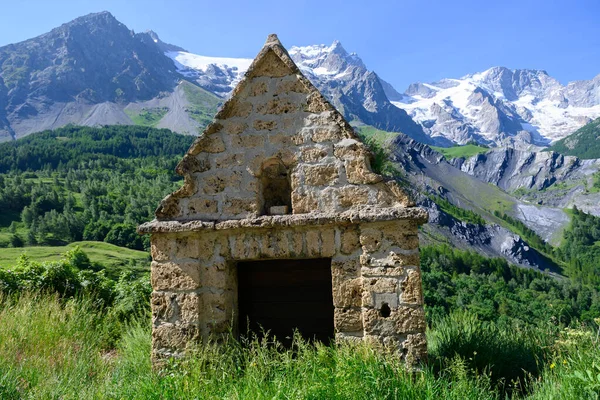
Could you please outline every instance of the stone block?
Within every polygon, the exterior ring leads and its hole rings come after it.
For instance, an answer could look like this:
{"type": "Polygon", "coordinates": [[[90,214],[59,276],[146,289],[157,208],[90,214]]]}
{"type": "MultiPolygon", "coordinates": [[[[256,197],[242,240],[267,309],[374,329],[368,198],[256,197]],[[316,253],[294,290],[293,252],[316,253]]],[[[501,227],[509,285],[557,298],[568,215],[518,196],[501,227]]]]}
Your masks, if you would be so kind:
{"type": "Polygon", "coordinates": [[[419,270],[409,270],[407,273],[406,278],[402,281],[401,286],[402,291],[401,300],[403,303],[412,304],[423,304],[423,296],[421,279],[421,275],[419,270]]]}
{"type": "Polygon", "coordinates": [[[229,169],[233,167],[245,165],[245,153],[242,152],[238,153],[224,153],[214,157],[214,164],[215,168],[220,169],[229,169]]]}
{"type": "Polygon", "coordinates": [[[293,190],[292,195],[292,210],[293,214],[302,214],[311,212],[319,209],[318,204],[318,199],[316,195],[312,192],[300,192],[297,190],[293,190]]]}
{"type": "Polygon", "coordinates": [[[328,164],[326,165],[304,165],[303,170],[305,178],[305,185],[315,186],[333,185],[338,182],[339,175],[339,171],[338,167],[334,164],[328,164]]]}
{"type": "Polygon", "coordinates": [[[248,89],[250,97],[251,96],[258,96],[264,94],[269,90],[265,81],[257,81],[256,79],[250,84],[249,91],[248,89]]]}
{"type": "Polygon", "coordinates": [[[312,142],[319,143],[327,141],[336,141],[341,139],[341,132],[339,126],[335,125],[328,126],[323,126],[314,128],[314,131],[312,135],[312,142]]]}
{"type": "Polygon", "coordinates": [[[369,188],[364,186],[347,185],[338,189],[338,197],[339,205],[343,208],[350,208],[354,206],[361,205],[369,204],[369,188]]]}
{"type": "Polygon", "coordinates": [[[345,160],[345,166],[347,178],[349,183],[354,184],[372,184],[383,181],[383,177],[371,171],[369,166],[365,158],[356,158],[356,159],[345,160]]]}
{"type": "Polygon", "coordinates": [[[213,289],[226,290],[233,290],[235,286],[235,267],[232,263],[228,265],[226,262],[216,262],[203,264],[198,268],[199,280],[202,287],[213,289]]]}
{"type": "Polygon", "coordinates": [[[259,130],[267,130],[271,131],[277,128],[277,121],[271,120],[255,120],[253,124],[254,129],[259,130]]]}
{"type": "Polygon", "coordinates": [[[375,252],[380,248],[383,236],[381,230],[374,228],[361,228],[360,233],[359,240],[362,247],[365,252],[375,252]]]}
{"type": "Polygon", "coordinates": [[[343,160],[364,157],[368,154],[365,145],[358,141],[354,139],[344,139],[334,144],[334,155],[339,158],[343,160]]]}
{"type": "Polygon", "coordinates": [[[415,334],[409,334],[403,344],[404,359],[408,367],[415,367],[427,361],[427,344],[426,335],[423,333],[419,333],[415,334]]]}
{"type": "Polygon", "coordinates": [[[373,277],[368,279],[364,279],[364,290],[367,291],[381,293],[394,293],[398,292],[399,286],[399,282],[397,278],[389,277],[373,277]]]}
{"type": "Polygon", "coordinates": [[[336,308],[334,311],[334,327],[337,332],[363,332],[362,313],[360,308],[336,308]]]}
{"type": "Polygon", "coordinates": [[[360,277],[360,272],[361,268],[360,263],[358,258],[342,259],[337,258],[333,258],[331,265],[333,284],[336,285],[340,283],[344,280],[360,277]]]}
{"type": "Polygon", "coordinates": [[[244,132],[248,127],[248,126],[245,122],[229,121],[224,121],[224,127],[223,131],[229,134],[240,134],[244,132]]]}
{"type": "Polygon", "coordinates": [[[176,239],[172,236],[163,235],[159,234],[153,234],[151,237],[151,256],[154,261],[164,261],[172,259],[176,255],[177,245],[176,239]]]}
{"type": "Polygon", "coordinates": [[[213,195],[222,192],[228,187],[239,190],[241,182],[241,172],[237,171],[233,172],[229,170],[217,170],[211,174],[204,176],[200,181],[200,187],[202,188],[202,192],[209,195],[213,195]]]}
{"type": "Polygon", "coordinates": [[[340,236],[341,242],[341,246],[340,251],[344,254],[350,254],[357,250],[360,246],[359,235],[358,229],[355,227],[349,227],[342,230],[340,236]]]}
{"type": "Polygon", "coordinates": [[[300,81],[296,79],[291,80],[285,80],[278,82],[276,88],[275,93],[279,95],[280,94],[291,92],[300,93],[308,93],[308,90],[304,84],[300,81]]]}
{"type": "Polygon", "coordinates": [[[382,309],[373,308],[363,309],[363,318],[365,330],[368,334],[389,335],[395,335],[411,333],[421,333],[425,332],[426,325],[424,312],[422,307],[413,308],[409,307],[400,306],[396,309],[392,309],[387,313],[382,312],[382,309]]]}
{"type": "Polygon", "coordinates": [[[320,113],[333,110],[333,108],[323,96],[319,93],[314,92],[309,95],[307,99],[307,103],[304,109],[306,112],[315,113],[320,113]]]}
{"type": "Polygon", "coordinates": [[[302,161],[307,162],[318,162],[329,155],[326,147],[310,147],[303,147],[301,150],[301,157],[302,161]]]}
{"type": "Polygon", "coordinates": [[[316,230],[308,230],[305,234],[307,254],[311,257],[316,257],[320,256],[321,250],[320,252],[320,247],[319,232],[316,230]]]}
{"type": "Polygon", "coordinates": [[[239,148],[246,149],[250,148],[263,147],[265,143],[265,136],[262,134],[248,135],[250,134],[244,134],[242,135],[232,136],[231,142],[234,147],[239,148]]]}
{"type": "Polygon", "coordinates": [[[159,262],[153,261],[151,265],[151,283],[154,290],[192,290],[200,288],[201,284],[200,277],[200,263],[178,262],[179,263],[167,262],[159,262]]]}
{"type": "Polygon", "coordinates": [[[223,214],[227,215],[231,215],[254,214],[258,214],[258,205],[256,199],[252,198],[234,198],[230,197],[224,202],[223,209],[223,214]]]}
{"type": "Polygon", "coordinates": [[[426,321],[424,311],[422,307],[411,308],[411,307],[400,306],[395,312],[395,318],[397,332],[402,334],[407,333],[424,333],[426,328],[426,321]]]}
{"type": "Polygon", "coordinates": [[[333,302],[334,306],[339,308],[356,307],[362,307],[362,293],[363,287],[362,278],[346,279],[338,279],[334,279],[335,285],[332,292],[333,296],[333,302]]]}
{"type": "Polygon", "coordinates": [[[197,323],[199,319],[200,311],[200,295],[194,292],[188,293],[158,292],[154,291],[151,297],[151,304],[153,320],[153,325],[157,325],[163,323],[176,323],[180,324],[197,323]]]}
{"type": "Polygon", "coordinates": [[[253,108],[251,102],[237,100],[236,98],[232,98],[226,102],[224,107],[218,115],[220,119],[225,119],[233,117],[248,117],[252,111],[253,108]]]}
{"type": "Polygon", "coordinates": [[[197,139],[197,143],[201,151],[208,153],[219,153],[225,151],[225,145],[221,136],[216,134],[214,135],[208,135],[204,134],[197,139]]]}
{"type": "Polygon", "coordinates": [[[152,347],[156,350],[162,349],[177,350],[185,350],[189,343],[198,341],[200,337],[198,326],[191,324],[183,325],[163,324],[153,328],[152,333],[152,347]]]}
{"type": "Polygon", "coordinates": [[[203,214],[212,214],[217,212],[218,206],[218,201],[214,200],[202,198],[191,198],[188,202],[188,213],[192,215],[203,214]]]}
{"type": "Polygon", "coordinates": [[[321,247],[321,257],[332,257],[336,253],[335,236],[335,231],[332,229],[328,229],[324,228],[320,233],[321,247]]]}
{"type": "Polygon", "coordinates": [[[254,66],[252,73],[254,76],[261,77],[261,76],[278,78],[290,75],[293,75],[293,71],[285,64],[281,62],[278,56],[274,52],[270,51],[266,53],[259,63],[254,66]]]}
{"type": "Polygon", "coordinates": [[[276,98],[268,101],[265,103],[257,106],[257,113],[264,114],[275,115],[292,113],[298,110],[298,105],[291,101],[284,99],[280,98],[276,98]]]}
{"type": "Polygon", "coordinates": [[[295,231],[290,233],[290,240],[289,242],[291,247],[290,248],[293,256],[297,257],[305,254],[305,250],[304,245],[305,236],[304,232],[300,231],[295,231]]]}

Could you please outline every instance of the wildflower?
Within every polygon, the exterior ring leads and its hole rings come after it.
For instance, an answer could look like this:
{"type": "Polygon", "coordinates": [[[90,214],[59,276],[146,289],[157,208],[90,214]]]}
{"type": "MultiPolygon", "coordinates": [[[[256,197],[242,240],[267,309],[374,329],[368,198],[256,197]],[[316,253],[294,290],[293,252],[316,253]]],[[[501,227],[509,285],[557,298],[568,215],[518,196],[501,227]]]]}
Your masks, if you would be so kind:
{"type": "Polygon", "coordinates": [[[551,363],[550,365],[550,369],[554,369],[556,365],[554,364],[556,363],[551,363]]]}
{"type": "Polygon", "coordinates": [[[567,361],[565,360],[563,360],[563,365],[566,365],[567,363],[567,361]]]}

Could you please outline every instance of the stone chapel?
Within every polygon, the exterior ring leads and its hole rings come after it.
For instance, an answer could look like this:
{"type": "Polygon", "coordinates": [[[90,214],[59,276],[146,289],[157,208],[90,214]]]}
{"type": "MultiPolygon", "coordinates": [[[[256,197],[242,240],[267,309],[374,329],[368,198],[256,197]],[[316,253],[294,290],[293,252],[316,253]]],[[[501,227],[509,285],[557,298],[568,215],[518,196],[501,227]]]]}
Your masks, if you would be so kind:
{"type": "Polygon", "coordinates": [[[183,187],[163,199],[156,212],[156,219],[139,227],[139,233],[151,234],[152,329],[153,362],[181,354],[189,343],[265,330],[285,344],[296,328],[306,339],[319,341],[366,340],[382,344],[400,353],[409,365],[426,358],[425,321],[419,259],[418,226],[427,221],[427,213],[413,204],[397,183],[373,172],[370,166],[371,154],[342,116],[303,75],[275,35],[270,35],[265,45],[214,120],[196,140],[175,170],[184,177],[183,187]]]}

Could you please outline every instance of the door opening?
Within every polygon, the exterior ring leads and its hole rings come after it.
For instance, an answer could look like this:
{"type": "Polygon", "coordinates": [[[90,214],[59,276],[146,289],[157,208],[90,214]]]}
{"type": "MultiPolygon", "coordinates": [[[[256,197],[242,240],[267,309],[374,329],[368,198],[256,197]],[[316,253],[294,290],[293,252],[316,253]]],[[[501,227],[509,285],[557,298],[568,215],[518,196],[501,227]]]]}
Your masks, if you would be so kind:
{"type": "Polygon", "coordinates": [[[304,339],[311,341],[317,340],[327,344],[334,338],[334,312],[332,292],[331,259],[317,259],[295,260],[286,259],[284,260],[265,260],[238,263],[238,288],[239,324],[241,335],[248,334],[249,330],[260,336],[268,330],[270,336],[276,336],[278,341],[287,346],[291,345],[293,332],[296,328],[304,339]]]}

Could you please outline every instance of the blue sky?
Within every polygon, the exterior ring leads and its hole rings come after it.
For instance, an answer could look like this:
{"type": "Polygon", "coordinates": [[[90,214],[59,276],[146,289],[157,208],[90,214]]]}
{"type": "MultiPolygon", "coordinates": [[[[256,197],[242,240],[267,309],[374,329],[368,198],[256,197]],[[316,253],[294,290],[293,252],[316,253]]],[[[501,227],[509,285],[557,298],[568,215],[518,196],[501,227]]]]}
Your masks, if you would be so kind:
{"type": "Polygon", "coordinates": [[[0,17],[0,46],[39,35],[61,24],[84,14],[106,10],[136,32],[152,29],[165,41],[181,46],[195,53],[214,56],[253,57],[261,47],[268,33],[276,32],[285,46],[330,43],[337,38],[349,52],[357,52],[368,67],[402,91],[412,82],[428,82],[447,77],[458,77],[499,65],[511,68],[526,68],[543,69],[563,83],[579,79],[590,79],[600,73],[600,0],[545,1],[531,0],[478,0],[435,1],[431,0],[367,1],[297,0],[293,1],[181,0],[70,0],[4,0],[0,17]]]}

